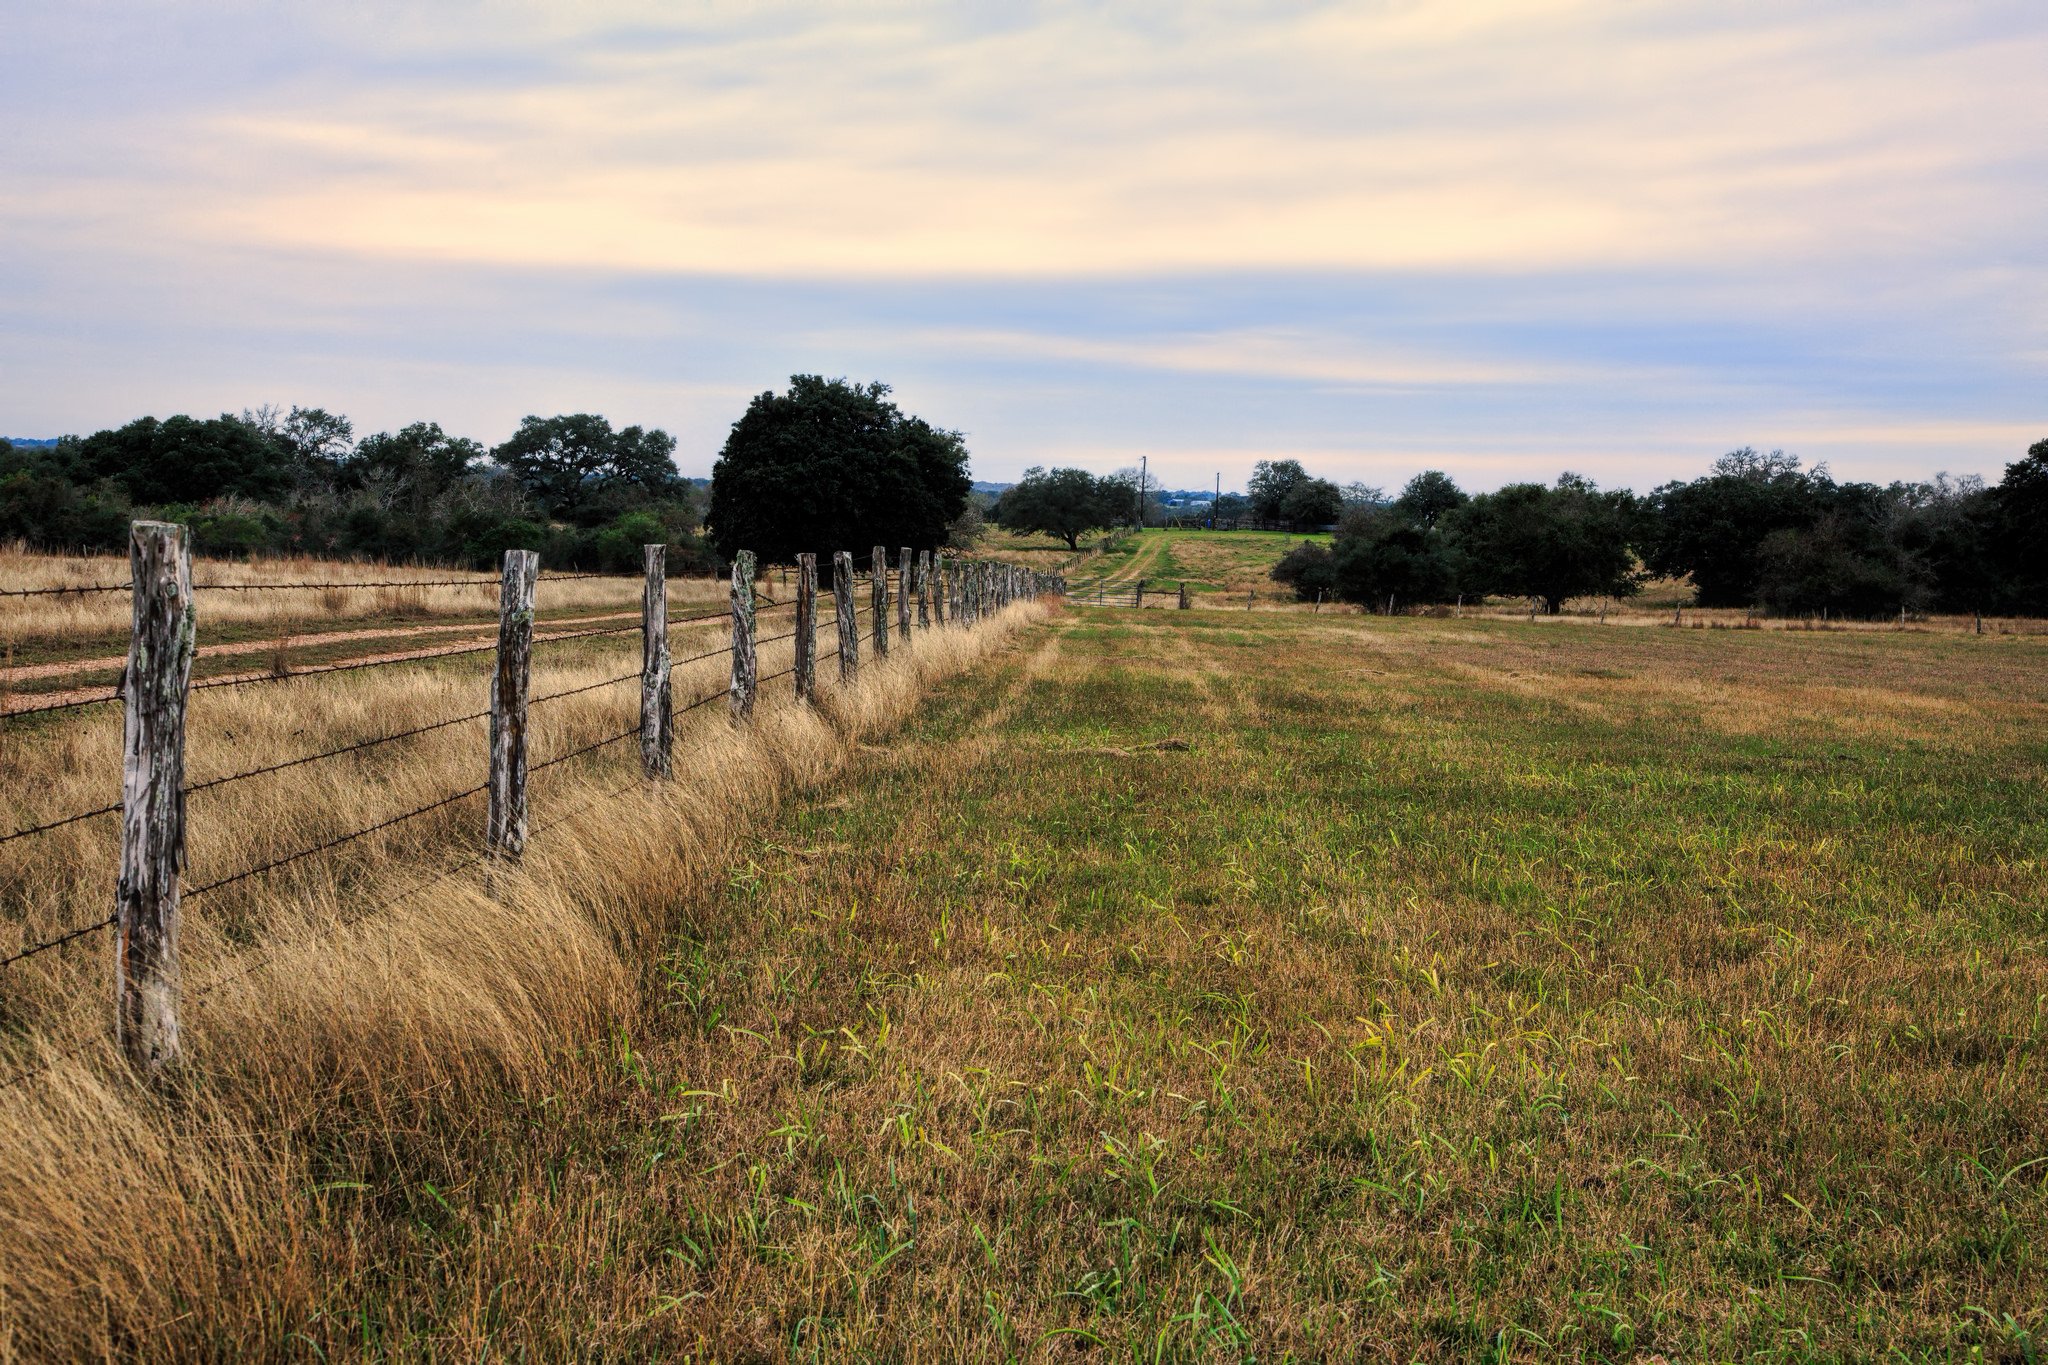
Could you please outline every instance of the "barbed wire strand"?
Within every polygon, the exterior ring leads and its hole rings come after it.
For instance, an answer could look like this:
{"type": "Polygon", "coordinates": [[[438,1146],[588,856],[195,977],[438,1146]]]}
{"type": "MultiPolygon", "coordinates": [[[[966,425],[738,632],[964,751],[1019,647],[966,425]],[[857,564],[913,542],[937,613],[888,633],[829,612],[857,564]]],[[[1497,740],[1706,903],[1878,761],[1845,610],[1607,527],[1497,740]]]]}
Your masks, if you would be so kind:
{"type": "Polygon", "coordinates": [[[114,923],[116,918],[111,914],[100,921],[65,931],[54,937],[21,949],[0,959],[0,971],[8,968],[19,962],[54,949],[114,923]]]}
{"type": "Polygon", "coordinates": [[[185,891],[184,898],[190,900],[252,877],[265,873],[393,827],[486,791],[488,784],[480,784],[365,828],[354,831],[185,891]]]}

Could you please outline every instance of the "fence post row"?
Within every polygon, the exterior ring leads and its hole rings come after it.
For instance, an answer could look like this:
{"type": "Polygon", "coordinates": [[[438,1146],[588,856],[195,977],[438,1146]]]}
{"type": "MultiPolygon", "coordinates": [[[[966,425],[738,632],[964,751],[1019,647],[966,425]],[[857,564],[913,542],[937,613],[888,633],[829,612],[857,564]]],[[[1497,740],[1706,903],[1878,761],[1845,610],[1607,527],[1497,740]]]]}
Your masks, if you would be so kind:
{"type": "Polygon", "coordinates": [[[896,614],[898,637],[907,642],[911,631],[910,618],[913,588],[912,549],[906,546],[899,549],[898,562],[896,614]]]}
{"type": "Polygon", "coordinates": [[[794,693],[799,702],[815,701],[816,618],[817,573],[815,553],[805,552],[797,555],[794,655],[794,693]]]}
{"type": "Polygon", "coordinates": [[[735,553],[731,572],[730,604],[732,628],[730,711],[734,720],[741,720],[750,716],[754,705],[757,677],[754,588],[756,557],[752,551],[741,550],[735,553]]]}
{"type": "Polygon", "coordinates": [[[159,1081],[180,1062],[178,924],[181,874],[184,863],[184,723],[196,634],[188,531],[182,526],[144,520],[131,526],[132,634],[124,681],[124,742],[121,861],[116,900],[116,1044],[146,1080],[159,1081]]]}
{"type": "Polygon", "coordinates": [[[491,692],[489,799],[487,846],[490,855],[516,861],[522,855],[528,831],[527,804],[527,738],[534,609],[539,557],[536,551],[507,550],[503,561],[500,632],[491,692]]]}
{"type": "Polygon", "coordinates": [[[886,659],[889,651],[889,635],[888,620],[889,594],[887,552],[885,546],[877,545],[872,548],[870,559],[870,593],[871,629],[877,660],[886,659]]]}
{"type": "Polygon", "coordinates": [[[834,587],[835,617],[840,677],[841,683],[851,683],[857,677],[859,660],[859,640],[855,613],[853,563],[850,551],[838,551],[834,557],[834,587]]]}
{"type": "Polygon", "coordinates": [[[673,721],[668,619],[665,577],[665,544],[643,545],[645,578],[643,590],[643,666],[641,679],[640,736],[644,772],[651,779],[668,778],[673,772],[673,721]]]}

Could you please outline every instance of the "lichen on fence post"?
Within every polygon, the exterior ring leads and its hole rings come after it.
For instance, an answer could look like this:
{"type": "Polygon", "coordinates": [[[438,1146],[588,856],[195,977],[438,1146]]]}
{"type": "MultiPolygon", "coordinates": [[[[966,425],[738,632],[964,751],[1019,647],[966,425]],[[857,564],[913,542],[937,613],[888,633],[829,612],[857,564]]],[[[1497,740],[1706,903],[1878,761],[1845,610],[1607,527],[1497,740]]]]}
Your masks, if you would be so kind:
{"type": "Polygon", "coordinates": [[[754,584],[757,558],[752,551],[742,550],[735,553],[731,574],[730,607],[732,628],[731,675],[729,690],[731,716],[736,721],[747,719],[753,710],[758,676],[755,643],[755,617],[754,584]]]}
{"type": "Polygon", "coordinates": [[[905,643],[909,640],[911,629],[911,610],[913,594],[913,560],[911,547],[905,546],[899,549],[898,557],[896,614],[898,635],[905,643]]]}
{"type": "Polygon", "coordinates": [[[815,701],[816,619],[817,574],[815,553],[805,552],[797,555],[793,672],[795,697],[801,702],[815,701]]]}
{"type": "Polygon", "coordinates": [[[673,721],[668,620],[665,574],[665,545],[643,545],[644,580],[643,593],[643,666],[641,678],[640,737],[644,773],[651,779],[668,778],[673,772],[673,721]]]}
{"type": "Polygon", "coordinates": [[[528,831],[527,798],[528,707],[535,600],[539,555],[531,550],[507,550],[503,560],[500,631],[491,691],[489,797],[486,850],[494,857],[515,861],[522,855],[528,831]]]}
{"type": "Polygon", "coordinates": [[[877,659],[885,659],[889,651],[889,627],[888,620],[889,598],[887,552],[885,546],[877,545],[872,548],[870,568],[872,631],[877,659]]]}
{"type": "Polygon", "coordinates": [[[916,558],[917,624],[920,629],[928,629],[932,623],[932,583],[933,551],[927,550],[921,552],[916,558]]]}
{"type": "Polygon", "coordinates": [[[196,632],[187,528],[169,523],[140,521],[131,526],[132,636],[124,680],[124,746],[121,859],[116,898],[116,1042],[130,1063],[150,1082],[161,1080],[181,1061],[179,932],[180,878],[184,865],[184,726],[196,632]]]}
{"type": "Polygon", "coordinates": [[[844,684],[853,682],[857,676],[859,663],[859,638],[854,598],[855,586],[852,555],[847,551],[837,551],[834,557],[834,587],[835,617],[840,681],[844,684]]]}

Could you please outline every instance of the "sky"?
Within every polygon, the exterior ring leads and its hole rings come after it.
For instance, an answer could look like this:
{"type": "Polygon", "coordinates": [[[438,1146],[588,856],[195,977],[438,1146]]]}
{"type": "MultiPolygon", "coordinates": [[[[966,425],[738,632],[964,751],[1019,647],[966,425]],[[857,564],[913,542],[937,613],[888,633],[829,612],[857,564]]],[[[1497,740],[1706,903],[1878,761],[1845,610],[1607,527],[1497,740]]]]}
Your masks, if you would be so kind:
{"type": "Polygon", "coordinates": [[[0,435],[94,431],[139,416],[298,404],[348,413],[362,433],[426,419],[494,444],[527,413],[591,411],[675,433],[683,472],[705,475],[746,401],[801,371],[890,383],[905,409],[966,434],[977,478],[1009,481],[1030,465],[1149,466],[1165,487],[1240,486],[1255,460],[1294,457],[1327,478],[1395,487],[1421,468],[1442,468],[1473,490],[1570,471],[1638,490],[1696,474],[1733,447],[1783,448],[1857,480],[1999,472],[2048,432],[2048,12],[2043,0],[1386,0],[1358,4],[394,3],[167,0],[7,0],[0,55],[0,435]]]}

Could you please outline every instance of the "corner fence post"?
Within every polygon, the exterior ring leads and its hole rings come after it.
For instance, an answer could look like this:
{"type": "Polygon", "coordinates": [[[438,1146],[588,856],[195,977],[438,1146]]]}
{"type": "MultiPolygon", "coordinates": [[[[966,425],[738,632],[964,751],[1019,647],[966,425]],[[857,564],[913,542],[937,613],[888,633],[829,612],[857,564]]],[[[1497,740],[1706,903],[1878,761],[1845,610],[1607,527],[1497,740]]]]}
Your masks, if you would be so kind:
{"type": "Polygon", "coordinates": [[[834,557],[834,598],[840,681],[843,685],[852,683],[857,677],[859,661],[859,638],[855,613],[853,561],[849,551],[838,551],[834,557]]]}
{"type": "Polygon", "coordinates": [[[731,574],[730,603],[732,627],[730,710],[733,720],[740,721],[749,718],[753,709],[757,682],[754,587],[756,556],[752,551],[741,550],[735,553],[731,574]]]}
{"type": "Polygon", "coordinates": [[[528,708],[535,599],[539,559],[538,552],[508,549],[503,558],[500,631],[491,691],[489,798],[486,847],[491,856],[516,861],[522,856],[528,832],[527,779],[528,708]]]}
{"type": "Polygon", "coordinates": [[[178,929],[181,872],[184,866],[184,725],[196,631],[187,528],[180,525],[140,520],[131,526],[132,634],[124,681],[124,748],[121,859],[116,901],[116,1042],[128,1060],[150,1083],[160,1081],[181,1061],[178,929]]]}
{"type": "Polygon", "coordinates": [[[898,563],[896,615],[899,638],[908,642],[911,630],[910,618],[913,590],[913,569],[912,550],[907,546],[899,548],[898,563]]]}
{"type": "Polygon", "coordinates": [[[665,545],[647,545],[642,547],[645,577],[643,592],[643,661],[640,708],[641,750],[645,775],[652,779],[668,778],[673,772],[673,723],[668,618],[665,578],[665,545]]]}
{"type": "Polygon", "coordinates": [[[886,659],[889,651],[889,634],[888,617],[889,597],[887,552],[885,546],[877,545],[872,548],[870,559],[871,611],[871,626],[877,660],[886,659]]]}
{"type": "Polygon", "coordinates": [[[920,553],[916,560],[917,624],[920,629],[928,629],[932,623],[931,609],[932,603],[931,582],[932,552],[927,550],[920,553]]]}
{"type": "Polygon", "coordinates": [[[794,692],[798,701],[807,703],[815,700],[816,624],[817,573],[815,552],[804,552],[797,555],[797,574],[795,608],[794,665],[794,692]]]}

